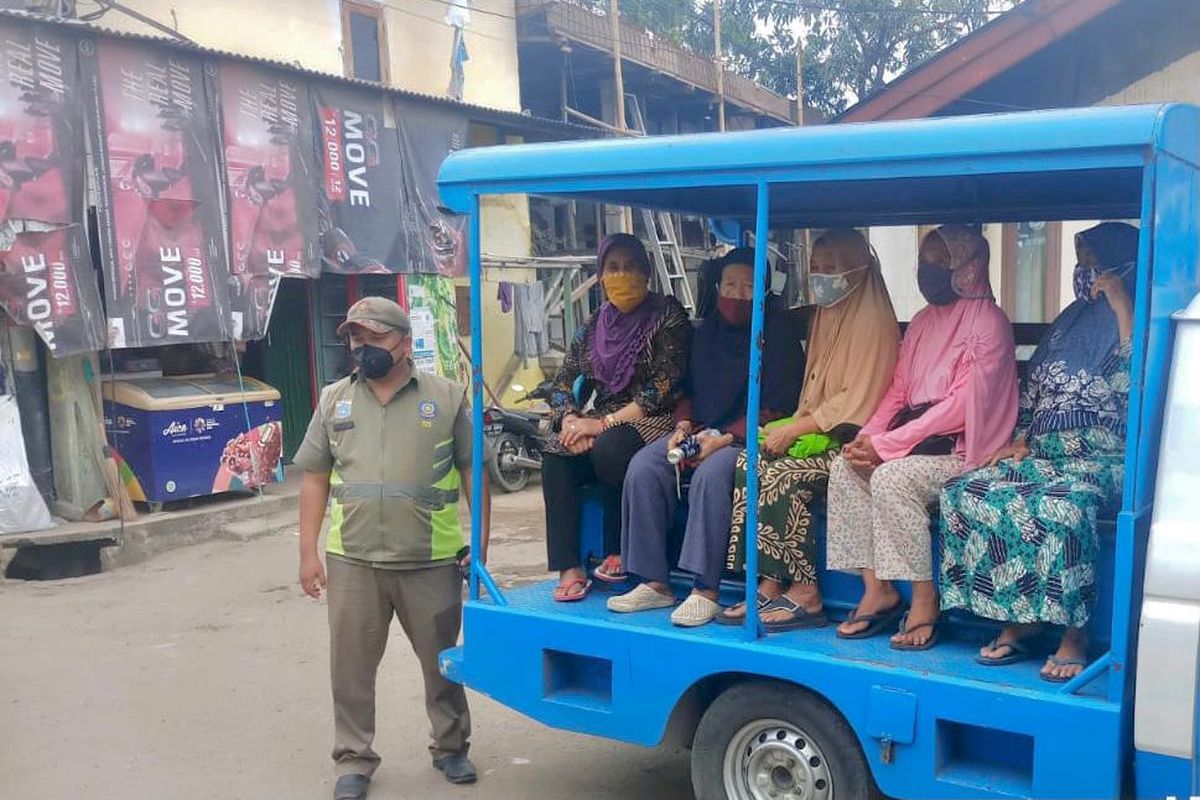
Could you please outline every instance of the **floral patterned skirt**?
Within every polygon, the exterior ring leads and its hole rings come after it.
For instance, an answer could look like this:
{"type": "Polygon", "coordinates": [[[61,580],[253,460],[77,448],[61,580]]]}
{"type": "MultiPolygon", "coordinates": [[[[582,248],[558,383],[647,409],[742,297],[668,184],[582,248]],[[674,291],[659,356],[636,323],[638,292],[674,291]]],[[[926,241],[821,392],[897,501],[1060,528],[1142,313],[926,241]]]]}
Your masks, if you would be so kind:
{"type": "MultiPolygon", "coordinates": [[[[786,583],[795,582],[813,584],[817,582],[816,560],[810,506],[815,497],[824,493],[828,482],[830,466],[837,453],[837,448],[801,459],[787,457],[773,458],[759,455],[760,482],[758,528],[759,574],[786,583]]],[[[729,570],[742,571],[745,564],[745,529],[747,501],[746,471],[747,457],[744,451],[738,458],[735,479],[734,502],[727,565],[729,570]]]]}
{"type": "Polygon", "coordinates": [[[941,580],[942,608],[962,608],[980,616],[1009,623],[1046,623],[1079,627],[1088,622],[1095,593],[1098,540],[1096,528],[1097,517],[1115,512],[1123,479],[1123,441],[1105,428],[1086,428],[1042,434],[1029,440],[1031,455],[1019,462],[1008,460],[963,475],[948,482],[941,493],[942,539],[941,580]]]}

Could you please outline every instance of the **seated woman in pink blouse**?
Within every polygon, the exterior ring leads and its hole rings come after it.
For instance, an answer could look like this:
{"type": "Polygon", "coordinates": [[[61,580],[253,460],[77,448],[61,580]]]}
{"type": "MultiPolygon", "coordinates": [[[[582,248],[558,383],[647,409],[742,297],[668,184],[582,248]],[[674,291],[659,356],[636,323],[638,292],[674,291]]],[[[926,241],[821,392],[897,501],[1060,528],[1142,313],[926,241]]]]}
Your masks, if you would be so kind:
{"type": "Polygon", "coordinates": [[[933,581],[929,506],[936,500],[945,481],[979,464],[1009,438],[1015,423],[1018,397],[1014,342],[1010,322],[994,301],[988,275],[989,249],[986,239],[966,226],[946,225],[924,237],[920,250],[918,283],[928,305],[913,318],[902,341],[893,381],[872,417],[832,464],[828,493],[827,567],[862,574],[865,591],[856,609],[838,628],[839,638],[858,639],[874,636],[900,624],[891,647],[902,650],[925,650],[937,641],[938,597],[933,581]],[[912,608],[908,611],[892,581],[912,581],[912,608]]]}

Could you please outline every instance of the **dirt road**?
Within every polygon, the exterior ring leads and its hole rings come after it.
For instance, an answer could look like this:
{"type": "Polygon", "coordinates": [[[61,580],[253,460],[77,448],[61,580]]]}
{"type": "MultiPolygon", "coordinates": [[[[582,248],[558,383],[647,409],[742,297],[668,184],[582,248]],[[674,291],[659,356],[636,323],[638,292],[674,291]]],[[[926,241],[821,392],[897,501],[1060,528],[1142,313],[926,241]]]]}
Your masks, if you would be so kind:
{"type": "MultiPolygon", "coordinates": [[[[295,583],[297,538],[292,532],[247,543],[214,542],[173,551],[142,564],[91,577],[52,583],[0,582],[0,784],[3,797],[54,800],[127,798],[296,800],[331,797],[331,712],[325,608],[301,595],[295,583]]],[[[377,747],[384,758],[371,798],[489,798],[506,799],[655,797],[664,800],[691,797],[684,752],[642,749],[550,730],[472,693],[476,733],[472,753],[482,778],[476,787],[452,788],[429,765],[419,669],[401,632],[393,625],[393,639],[380,673],[377,747]]],[[[540,494],[537,488],[497,499],[492,563],[501,582],[525,581],[544,575],[540,494]]]]}

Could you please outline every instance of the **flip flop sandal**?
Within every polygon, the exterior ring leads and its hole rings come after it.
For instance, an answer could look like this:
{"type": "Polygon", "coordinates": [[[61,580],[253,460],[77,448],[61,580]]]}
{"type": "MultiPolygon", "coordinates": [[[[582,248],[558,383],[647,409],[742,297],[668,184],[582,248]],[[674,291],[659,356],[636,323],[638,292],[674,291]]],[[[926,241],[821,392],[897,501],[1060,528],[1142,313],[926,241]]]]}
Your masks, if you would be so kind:
{"type": "Polygon", "coordinates": [[[854,612],[844,621],[850,623],[868,622],[868,627],[859,631],[848,634],[838,631],[837,636],[842,639],[853,640],[865,639],[875,637],[894,625],[898,619],[907,613],[904,604],[901,602],[887,610],[867,615],[860,615],[854,612]]]}
{"type": "Polygon", "coordinates": [[[576,579],[569,582],[558,585],[555,589],[553,595],[554,602],[577,602],[586,598],[590,590],[592,585],[591,581],[580,579],[576,579]],[[577,585],[582,587],[578,593],[571,593],[572,589],[577,585]]]}
{"type": "MultiPolygon", "coordinates": [[[[1077,658],[1059,658],[1054,655],[1050,655],[1046,660],[1055,667],[1072,666],[1086,667],[1088,662],[1086,660],[1077,658]]],[[[1078,674],[1067,677],[1057,677],[1049,675],[1045,673],[1040,673],[1041,678],[1046,681],[1051,683],[1062,684],[1068,682],[1079,676],[1078,674]]]]}
{"type": "Polygon", "coordinates": [[[620,557],[615,555],[609,555],[595,569],[592,574],[594,578],[607,583],[621,583],[627,580],[628,574],[623,568],[620,557]]]}
{"type": "Polygon", "coordinates": [[[998,657],[989,657],[978,653],[974,659],[976,663],[986,666],[1004,666],[1032,659],[1036,656],[1030,649],[1019,640],[1000,643],[997,637],[987,644],[987,649],[994,651],[1002,646],[1010,649],[1006,655],[998,657]]]}
{"type": "Polygon", "coordinates": [[[823,611],[809,612],[785,595],[781,595],[766,605],[761,610],[761,614],[779,610],[789,612],[790,619],[773,622],[764,622],[763,627],[769,633],[777,633],[803,629],[813,629],[827,626],[829,621],[823,611]]]}
{"type": "MultiPolygon", "coordinates": [[[[728,612],[743,608],[745,604],[744,601],[735,604],[727,608],[717,615],[714,620],[717,624],[729,626],[739,626],[743,625],[745,618],[744,613],[740,616],[730,616],[728,612]]],[[[773,600],[761,592],[756,592],[756,605],[760,612],[773,600]]]]}
{"type": "Polygon", "coordinates": [[[898,632],[904,634],[911,634],[924,628],[930,628],[930,634],[927,640],[921,644],[912,644],[896,642],[891,642],[891,648],[900,651],[923,651],[931,649],[937,642],[940,630],[940,619],[916,625],[911,628],[907,628],[908,612],[905,612],[900,621],[898,632]]]}

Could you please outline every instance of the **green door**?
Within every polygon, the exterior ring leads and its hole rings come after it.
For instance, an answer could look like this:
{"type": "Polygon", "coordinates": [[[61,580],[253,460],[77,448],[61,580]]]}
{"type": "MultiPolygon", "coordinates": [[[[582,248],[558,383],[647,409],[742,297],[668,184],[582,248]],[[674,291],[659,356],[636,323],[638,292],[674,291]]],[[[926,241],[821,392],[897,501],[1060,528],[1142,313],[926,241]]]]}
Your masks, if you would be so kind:
{"type": "Polygon", "coordinates": [[[307,291],[312,281],[286,278],[281,281],[270,321],[267,337],[261,350],[263,378],[281,392],[284,439],[284,462],[290,463],[305,434],[313,409],[309,356],[310,340],[307,291]]]}

